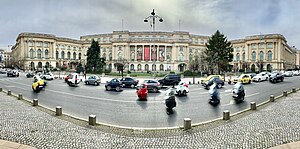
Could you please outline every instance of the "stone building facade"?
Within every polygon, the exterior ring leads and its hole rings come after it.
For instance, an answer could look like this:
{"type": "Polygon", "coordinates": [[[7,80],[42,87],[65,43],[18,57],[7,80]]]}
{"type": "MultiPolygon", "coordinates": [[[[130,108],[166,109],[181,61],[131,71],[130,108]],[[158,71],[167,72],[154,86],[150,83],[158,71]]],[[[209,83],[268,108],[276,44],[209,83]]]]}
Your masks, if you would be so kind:
{"type": "MultiPolygon", "coordinates": [[[[124,62],[125,59],[128,66],[128,70],[141,72],[152,71],[170,71],[181,72],[188,69],[188,64],[195,54],[200,54],[206,49],[206,44],[210,37],[208,36],[194,35],[187,32],[178,31],[170,32],[140,32],[118,31],[114,31],[111,33],[80,36],[80,40],[59,37],[50,34],[28,33],[22,33],[18,35],[16,43],[12,48],[12,59],[11,64],[22,69],[29,70],[42,70],[46,68],[60,68],[62,67],[74,69],[78,63],[86,64],[86,53],[91,44],[92,40],[98,41],[100,46],[100,57],[106,58],[106,68],[116,72],[117,69],[115,64],[124,62]]],[[[234,49],[234,61],[232,62],[233,70],[247,69],[262,70],[281,70],[295,67],[296,59],[295,51],[290,48],[284,36],[277,34],[269,34],[265,35],[248,36],[244,39],[234,40],[231,41],[234,49]]]]}

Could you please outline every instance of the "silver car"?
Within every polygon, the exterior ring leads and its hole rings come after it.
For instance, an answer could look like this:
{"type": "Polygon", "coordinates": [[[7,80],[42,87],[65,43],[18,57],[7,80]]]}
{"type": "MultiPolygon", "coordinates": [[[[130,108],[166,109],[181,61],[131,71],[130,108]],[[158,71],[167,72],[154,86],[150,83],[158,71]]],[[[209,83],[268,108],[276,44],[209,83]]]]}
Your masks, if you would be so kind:
{"type": "Polygon", "coordinates": [[[96,75],[91,75],[93,76],[90,76],[84,81],[86,85],[90,85],[89,84],[97,86],[101,83],[101,78],[96,75]]]}

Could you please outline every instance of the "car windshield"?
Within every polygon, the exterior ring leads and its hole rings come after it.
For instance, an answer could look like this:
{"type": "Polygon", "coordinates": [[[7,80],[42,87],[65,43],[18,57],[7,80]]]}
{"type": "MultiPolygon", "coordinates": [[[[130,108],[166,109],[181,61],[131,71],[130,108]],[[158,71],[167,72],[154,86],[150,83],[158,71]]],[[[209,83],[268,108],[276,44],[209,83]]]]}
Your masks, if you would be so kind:
{"type": "Polygon", "coordinates": [[[276,73],[271,73],[271,76],[276,76],[278,74],[276,73]]]}

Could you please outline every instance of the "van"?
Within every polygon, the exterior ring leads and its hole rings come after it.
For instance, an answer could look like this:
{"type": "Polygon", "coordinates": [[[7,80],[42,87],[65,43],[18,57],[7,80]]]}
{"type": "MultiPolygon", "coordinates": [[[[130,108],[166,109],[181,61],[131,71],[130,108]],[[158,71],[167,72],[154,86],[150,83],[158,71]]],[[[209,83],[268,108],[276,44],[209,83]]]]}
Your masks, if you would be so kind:
{"type": "Polygon", "coordinates": [[[176,74],[169,74],[165,75],[162,79],[158,80],[160,84],[165,85],[177,85],[181,80],[180,76],[176,74]]]}

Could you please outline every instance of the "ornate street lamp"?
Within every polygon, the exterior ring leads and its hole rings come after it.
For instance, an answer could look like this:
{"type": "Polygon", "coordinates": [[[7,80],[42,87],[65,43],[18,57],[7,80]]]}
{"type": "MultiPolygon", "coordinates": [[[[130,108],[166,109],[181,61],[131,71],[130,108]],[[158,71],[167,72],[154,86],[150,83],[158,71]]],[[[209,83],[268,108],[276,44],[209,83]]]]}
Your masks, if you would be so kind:
{"type": "MultiPolygon", "coordinates": [[[[151,14],[151,15],[144,19],[145,24],[146,23],[150,21],[150,26],[152,27],[153,35],[155,32],[155,20],[158,19],[159,19],[159,22],[163,22],[163,18],[155,14],[154,9],[153,10],[150,14],[151,14]]],[[[155,80],[156,72],[156,67],[155,67],[154,72],[154,76],[153,76],[155,80]]],[[[155,58],[153,61],[153,66],[156,66],[155,64],[156,60],[155,58]]],[[[155,40],[153,40],[153,48],[155,48],[155,40]]],[[[157,50],[156,52],[156,59],[157,57],[157,50]]],[[[151,56],[152,58],[152,53],[151,56]]]]}

